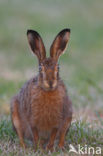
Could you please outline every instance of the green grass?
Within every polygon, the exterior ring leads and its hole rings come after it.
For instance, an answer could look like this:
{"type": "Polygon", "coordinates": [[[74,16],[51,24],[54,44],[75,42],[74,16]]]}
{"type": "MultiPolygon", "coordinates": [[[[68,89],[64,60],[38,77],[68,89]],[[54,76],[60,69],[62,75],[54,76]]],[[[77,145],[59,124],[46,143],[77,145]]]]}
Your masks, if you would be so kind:
{"type": "Polygon", "coordinates": [[[25,154],[23,153],[24,151],[19,147],[19,143],[18,139],[15,135],[11,128],[11,123],[9,118],[5,115],[10,115],[10,109],[9,111],[10,101],[11,97],[15,95],[19,90],[24,83],[33,76],[37,74],[38,70],[38,64],[36,56],[32,57],[27,41],[26,33],[27,29],[33,29],[39,32],[42,37],[46,47],[47,51],[47,56],[49,56],[49,49],[52,42],[54,38],[60,30],[66,28],[71,28],[71,36],[69,45],[67,50],[63,56],[62,55],[59,62],[60,64],[60,74],[65,83],[67,87],[69,96],[72,100],[74,113],[73,118],[73,123],[67,138],[72,144],[76,146],[78,142],[82,145],[86,143],[87,144],[95,146],[96,145],[101,145],[101,139],[103,135],[102,131],[103,123],[103,55],[103,0],[75,0],[71,1],[65,0],[34,0],[10,0],[8,1],[4,0],[0,0],[0,118],[2,114],[5,119],[1,119],[0,124],[0,143],[2,147],[2,151],[0,150],[1,154],[8,155],[4,153],[10,149],[11,150],[11,154],[9,150],[9,156],[16,155],[17,152],[21,153],[17,155],[33,155],[31,147],[27,150],[25,154]],[[93,128],[88,128],[89,124],[93,124],[93,128]],[[5,138],[3,141],[3,137],[5,138]]]}
{"type": "MultiPolygon", "coordinates": [[[[75,121],[77,122],[73,122],[70,128],[69,132],[66,137],[65,146],[65,147],[64,151],[60,151],[57,147],[57,145],[55,145],[55,149],[53,153],[49,154],[52,156],[58,156],[58,155],[62,156],[62,154],[69,154],[69,144],[71,144],[77,149],[78,144],[85,147],[85,145],[89,146],[90,148],[91,146],[94,147],[96,150],[96,147],[101,147],[103,150],[103,132],[102,130],[98,128],[94,129],[91,124],[88,124],[83,121],[75,121]]],[[[38,150],[34,153],[33,146],[32,142],[30,142],[26,140],[27,145],[27,149],[25,150],[21,148],[19,144],[19,140],[15,132],[13,131],[11,122],[10,117],[3,117],[3,118],[0,122],[0,154],[2,155],[6,155],[11,156],[15,154],[17,155],[21,155],[21,156],[25,154],[25,155],[30,156],[28,155],[36,155],[40,156],[43,155],[47,155],[50,153],[43,151],[38,147],[38,150]],[[19,152],[18,150],[19,148],[19,152]]]]}

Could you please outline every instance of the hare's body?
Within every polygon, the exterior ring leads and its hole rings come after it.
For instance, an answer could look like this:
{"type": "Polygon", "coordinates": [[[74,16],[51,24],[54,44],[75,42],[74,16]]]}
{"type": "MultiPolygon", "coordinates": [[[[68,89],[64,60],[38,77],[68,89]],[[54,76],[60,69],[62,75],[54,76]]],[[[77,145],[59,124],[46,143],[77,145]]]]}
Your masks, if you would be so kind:
{"type": "Polygon", "coordinates": [[[17,95],[12,99],[11,106],[11,112],[12,120],[14,127],[15,128],[20,139],[21,145],[25,146],[23,139],[23,137],[30,138],[37,144],[39,139],[49,140],[48,146],[46,147],[51,148],[52,148],[55,139],[58,134],[59,138],[59,147],[63,147],[64,143],[64,139],[67,131],[70,125],[72,117],[72,107],[71,102],[68,97],[67,94],[65,86],[63,82],[59,77],[58,67],[57,62],[58,61],[52,58],[52,53],[50,58],[45,58],[45,53],[45,51],[43,55],[44,56],[39,55],[38,54],[39,60],[42,56],[44,58],[40,63],[40,68],[38,76],[30,80],[25,84],[17,95]]]}
{"type": "Polygon", "coordinates": [[[31,79],[25,84],[18,95],[13,98],[12,104],[11,106],[12,112],[14,111],[15,113],[15,104],[17,105],[18,113],[21,122],[21,126],[23,130],[23,135],[24,133],[25,137],[32,137],[32,134],[30,133],[30,129],[36,127],[38,130],[39,136],[44,138],[48,137],[47,133],[50,134],[51,130],[54,128],[60,128],[62,124],[64,119],[67,117],[71,117],[72,113],[71,107],[71,103],[67,97],[66,92],[66,90],[62,81],[60,79],[59,84],[59,86],[53,91],[45,91],[38,86],[36,81],[35,79],[31,79]],[[67,111],[67,115],[66,112],[62,112],[65,110],[67,111]],[[31,128],[27,127],[30,126],[30,127],[31,128]],[[46,136],[45,134],[46,131],[46,136]]]}

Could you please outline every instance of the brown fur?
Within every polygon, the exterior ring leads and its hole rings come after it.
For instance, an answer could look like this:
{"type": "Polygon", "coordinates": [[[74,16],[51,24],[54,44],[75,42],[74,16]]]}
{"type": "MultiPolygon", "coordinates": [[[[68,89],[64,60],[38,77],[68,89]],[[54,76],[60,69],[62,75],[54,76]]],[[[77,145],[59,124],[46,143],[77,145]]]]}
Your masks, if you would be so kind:
{"type": "MultiPolygon", "coordinates": [[[[39,73],[37,77],[33,78],[26,83],[22,88],[18,94],[12,99],[11,106],[11,113],[12,121],[20,140],[21,145],[25,148],[25,144],[23,138],[25,137],[33,139],[33,140],[37,146],[39,139],[49,140],[47,147],[48,149],[52,148],[56,137],[59,136],[59,146],[61,149],[64,145],[64,141],[66,133],[71,123],[72,115],[72,105],[67,93],[65,86],[62,80],[60,79],[59,74],[59,70],[57,62],[57,58],[55,59],[54,60],[55,54],[54,54],[48,58],[46,58],[44,45],[43,45],[39,47],[37,46],[44,43],[38,38],[40,38],[39,34],[36,34],[36,43],[35,40],[35,31],[31,31],[27,32],[29,33],[29,40],[30,46],[33,45],[32,40],[33,40],[35,44],[39,42],[40,40],[40,43],[36,46],[30,47],[37,56],[39,60],[39,73]],[[43,50],[39,49],[43,46],[43,50]],[[40,52],[40,54],[37,54],[37,51],[40,52]],[[35,47],[37,48],[35,53],[35,47]]],[[[56,45],[57,44],[58,44],[58,48],[60,47],[61,48],[59,45],[61,41],[61,35],[60,33],[57,37],[58,41],[60,36],[60,39],[59,43],[54,42],[55,46],[53,50],[53,54],[54,53],[56,45]]],[[[65,40],[64,39],[61,51],[64,51],[63,46],[66,47],[65,40]]],[[[66,28],[64,31],[64,35],[69,32],[66,28]]],[[[69,34],[66,34],[66,42],[67,44],[67,35],[69,34]]],[[[63,30],[62,32],[62,38],[63,36],[63,30]]],[[[53,44],[52,46],[51,50],[53,48],[53,44]]],[[[58,56],[59,58],[59,53],[58,56]]]]}

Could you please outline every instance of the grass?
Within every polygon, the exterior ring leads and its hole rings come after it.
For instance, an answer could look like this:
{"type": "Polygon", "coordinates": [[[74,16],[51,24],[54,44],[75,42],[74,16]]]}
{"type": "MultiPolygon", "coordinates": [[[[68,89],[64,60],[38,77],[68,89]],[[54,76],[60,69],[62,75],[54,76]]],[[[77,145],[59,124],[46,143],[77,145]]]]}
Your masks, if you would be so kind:
{"type": "Polygon", "coordinates": [[[65,147],[64,151],[60,151],[59,148],[58,150],[55,144],[55,149],[53,153],[51,153],[51,154],[44,151],[42,151],[38,146],[38,150],[34,153],[33,145],[31,142],[27,141],[26,140],[27,146],[28,146],[26,150],[22,149],[19,144],[19,141],[14,131],[13,131],[11,122],[10,117],[3,117],[3,118],[0,123],[0,154],[3,155],[13,156],[14,155],[21,155],[21,156],[25,155],[27,156],[32,155],[39,156],[43,155],[58,156],[62,156],[63,154],[68,155],[69,153],[69,144],[72,144],[77,150],[78,144],[85,147],[85,145],[89,146],[89,147],[93,146],[95,150],[97,146],[98,147],[101,147],[103,150],[103,141],[102,143],[103,137],[103,132],[102,130],[98,128],[94,129],[92,125],[90,124],[85,123],[84,121],[79,121],[81,120],[72,123],[71,127],[67,136],[66,135],[66,140],[65,147]]]}
{"type": "MultiPolygon", "coordinates": [[[[78,143],[82,145],[87,144],[91,146],[102,146],[101,138],[103,138],[103,22],[102,18],[103,12],[103,0],[96,1],[98,0],[75,0],[71,1],[65,0],[42,0],[28,0],[30,1],[24,0],[12,0],[8,1],[2,0],[0,2],[0,119],[0,148],[0,155],[34,155],[33,150],[30,146],[27,151],[23,151],[19,146],[19,142],[14,132],[12,131],[10,117],[9,119],[10,113],[9,107],[10,105],[10,100],[13,95],[16,94],[24,83],[38,72],[37,58],[32,56],[30,50],[28,46],[26,34],[27,29],[33,29],[39,32],[42,37],[46,47],[47,51],[47,56],[49,56],[49,49],[52,42],[57,33],[61,30],[67,27],[71,28],[71,36],[69,45],[67,50],[63,56],[62,55],[59,61],[60,65],[60,74],[65,83],[67,87],[69,96],[72,100],[74,113],[72,126],[68,134],[66,144],[66,149],[68,149],[68,143],[72,143],[76,148],[78,143]]],[[[35,155],[40,155],[40,149],[35,155]]],[[[61,155],[59,153],[55,153],[52,155],[61,155]]]]}

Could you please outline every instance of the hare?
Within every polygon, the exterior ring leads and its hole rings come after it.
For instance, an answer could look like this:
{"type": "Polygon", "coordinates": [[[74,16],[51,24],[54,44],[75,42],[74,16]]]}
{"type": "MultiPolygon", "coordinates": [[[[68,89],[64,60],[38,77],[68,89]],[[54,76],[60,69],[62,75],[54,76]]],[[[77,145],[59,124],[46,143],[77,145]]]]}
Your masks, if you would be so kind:
{"type": "Polygon", "coordinates": [[[45,48],[42,39],[38,33],[36,31],[32,30],[28,30],[27,33],[28,42],[31,49],[33,53],[37,56],[39,64],[39,72],[37,76],[31,79],[23,86],[18,94],[12,98],[11,105],[11,117],[14,129],[15,129],[19,138],[21,145],[25,148],[24,138],[26,137],[27,138],[32,139],[34,143],[34,147],[36,148],[38,144],[43,145],[47,140],[47,145],[46,147],[48,150],[53,148],[54,142],[57,138],[59,142],[58,143],[59,148],[63,149],[66,134],[71,124],[72,116],[72,104],[67,94],[66,88],[63,82],[60,78],[59,73],[59,66],[58,61],[59,57],[63,54],[67,46],[70,36],[70,29],[64,29],[57,35],[52,44],[50,50],[50,57],[47,58],[45,48]]]}

